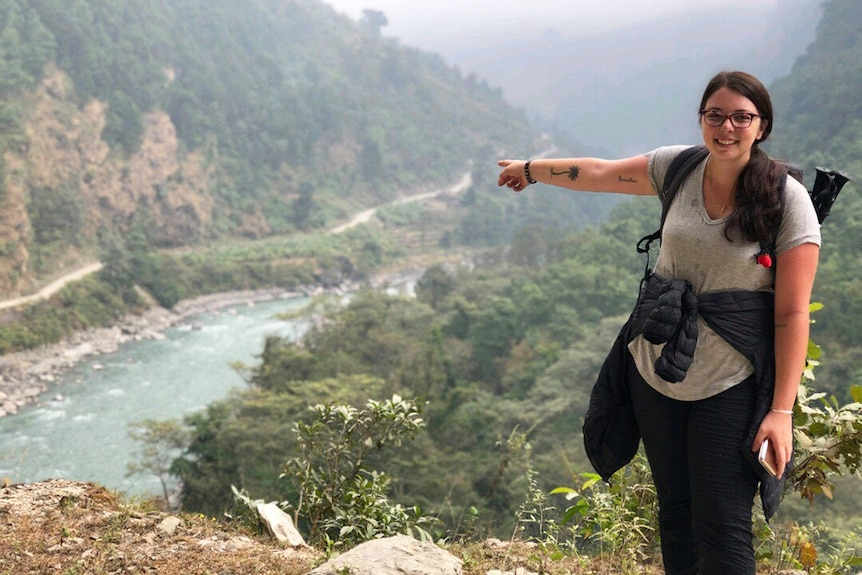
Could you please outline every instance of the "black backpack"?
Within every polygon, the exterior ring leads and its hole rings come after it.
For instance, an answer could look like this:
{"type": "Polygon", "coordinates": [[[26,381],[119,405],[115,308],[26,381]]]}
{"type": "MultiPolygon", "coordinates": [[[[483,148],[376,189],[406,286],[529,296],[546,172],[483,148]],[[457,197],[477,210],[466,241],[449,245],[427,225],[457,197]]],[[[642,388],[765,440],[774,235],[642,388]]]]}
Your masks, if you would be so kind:
{"type": "MultiPolygon", "coordinates": [[[[640,239],[637,245],[637,252],[647,254],[647,271],[649,271],[649,252],[652,241],[660,240],[667,213],[682,183],[695,167],[706,158],[709,152],[705,146],[699,145],[687,148],[678,154],[671,163],[666,173],[660,193],[662,204],[662,211],[659,230],[640,239]]],[[[832,206],[843,186],[851,180],[845,173],[816,166],[816,178],[813,186],[808,192],[815,209],[820,225],[828,216],[832,206]]],[[[774,254],[775,236],[770,241],[762,240],[760,255],[768,254],[771,262],[775,261],[774,254]]],[[[788,171],[796,171],[801,178],[802,171],[792,166],[788,166],[788,171]]],[[[783,192],[784,183],[780,188],[783,192]]]]}

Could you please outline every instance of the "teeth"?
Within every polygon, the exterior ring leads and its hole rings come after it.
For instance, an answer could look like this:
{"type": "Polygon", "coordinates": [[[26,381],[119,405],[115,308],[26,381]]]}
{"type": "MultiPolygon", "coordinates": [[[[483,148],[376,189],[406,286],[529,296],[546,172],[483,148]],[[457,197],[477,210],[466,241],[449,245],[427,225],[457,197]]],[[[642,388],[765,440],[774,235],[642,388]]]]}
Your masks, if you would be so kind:
{"type": "Polygon", "coordinates": [[[735,143],[735,141],[731,140],[718,140],[718,143],[724,145],[731,145],[735,143]]]}

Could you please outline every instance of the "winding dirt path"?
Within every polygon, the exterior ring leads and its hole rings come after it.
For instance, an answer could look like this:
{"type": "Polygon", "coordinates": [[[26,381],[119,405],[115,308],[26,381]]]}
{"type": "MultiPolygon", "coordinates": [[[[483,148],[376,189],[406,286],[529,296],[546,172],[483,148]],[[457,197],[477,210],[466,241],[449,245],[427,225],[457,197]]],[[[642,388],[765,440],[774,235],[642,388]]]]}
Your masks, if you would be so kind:
{"type": "Polygon", "coordinates": [[[70,282],[77,281],[85,277],[102,269],[103,265],[101,262],[95,262],[82,267],[62,276],[49,284],[36,293],[29,295],[11,299],[0,301],[0,310],[16,307],[37,301],[48,299],[70,282]]]}
{"type": "MultiPolygon", "coordinates": [[[[387,204],[367,209],[357,214],[347,222],[328,230],[332,234],[338,234],[363,223],[367,222],[382,208],[389,205],[403,204],[428,199],[444,193],[460,193],[468,189],[473,182],[469,171],[456,183],[449,187],[425,193],[403,197],[387,204]]],[[[0,301],[0,310],[13,308],[49,298],[69,283],[83,278],[102,269],[103,264],[95,261],[60,277],[34,294],[0,301]]]]}
{"type": "MultiPolygon", "coordinates": [[[[386,204],[367,209],[357,214],[347,222],[328,230],[332,234],[338,234],[363,223],[367,223],[376,214],[379,209],[389,205],[403,204],[432,198],[443,193],[460,193],[468,189],[473,182],[469,171],[456,183],[449,187],[421,194],[407,196],[386,204]]],[[[34,294],[0,301],[0,310],[14,308],[49,298],[69,283],[83,278],[102,269],[103,264],[95,261],[60,277],[34,294]]]]}
{"type": "MultiPolygon", "coordinates": [[[[472,176],[469,171],[463,175],[459,181],[452,185],[444,188],[424,193],[402,197],[386,204],[367,209],[357,214],[349,221],[330,229],[328,233],[333,234],[339,234],[358,225],[368,222],[376,214],[379,209],[390,206],[415,202],[433,198],[439,195],[446,194],[456,194],[465,192],[472,184],[472,176]]],[[[532,157],[537,158],[543,158],[555,154],[559,148],[553,146],[532,157]]]]}
{"type": "MultiPolygon", "coordinates": [[[[442,194],[456,194],[465,192],[472,184],[471,172],[467,172],[454,185],[420,194],[406,196],[385,204],[364,210],[356,215],[347,222],[330,229],[328,233],[337,234],[369,221],[375,216],[378,210],[387,206],[404,204],[429,199],[442,194]]],[[[96,261],[62,276],[43,288],[37,293],[16,298],[0,301],[0,310],[12,308],[42,300],[48,299],[70,282],[77,281],[102,269],[103,264],[96,261]]],[[[555,146],[534,157],[544,157],[556,151],[555,146]]]]}
{"type": "Polygon", "coordinates": [[[432,198],[445,193],[454,194],[461,193],[467,190],[472,184],[472,178],[470,172],[467,172],[458,182],[448,187],[424,193],[402,197],[386,204],[367,209],[355,215],[350,221],[339,225],[329,230],[329,234],[339,234],[358,225],[368,222],[376,214],[379,209],[390,206],[415,202],[432,198]]]}

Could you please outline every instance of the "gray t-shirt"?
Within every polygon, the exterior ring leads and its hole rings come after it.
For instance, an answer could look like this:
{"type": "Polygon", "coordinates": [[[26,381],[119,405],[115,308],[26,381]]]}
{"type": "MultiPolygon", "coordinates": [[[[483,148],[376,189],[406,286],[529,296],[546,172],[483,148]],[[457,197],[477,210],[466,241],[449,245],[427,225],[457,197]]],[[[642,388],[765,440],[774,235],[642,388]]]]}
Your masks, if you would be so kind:
{"type": "MultiPolygon", "coordinates": [[[[755,257],[760,251],[759,243],[746,241],[738,234],[732,234],[733,241],[728,241],[723,234],[726,217],[712,220],[707,214],[703,199],[703,178],[707,160],[703,160],[691,173],[681,186],[668,212],[662,234],[662,242],[654,271],[661,277],[689,280],[696,295],[717,291],[739,290],[772,291],[773,271],[758,264],[755,257]]],[[[671,398],[685,401],[704,399],[720,393],[741,382],[754,371],[750,362],[707,326],[702,318],[698,317],[698,339],[693,362],[683,382],[669,383],[655,373],[654,364],[663,346],[651,344],[639,336],[628,345],[643,379],[657,391],[671,398]]],[[[805,243],[820,244],[820,228],[815,211],[804,186],[788,176],[783,198],[783,216],[776,242],[776,255],[805,243]]],[[[649,176],[654,189],[660,190],[671,160],[687,146],[661,147],[649,153],[649,176]]]]}

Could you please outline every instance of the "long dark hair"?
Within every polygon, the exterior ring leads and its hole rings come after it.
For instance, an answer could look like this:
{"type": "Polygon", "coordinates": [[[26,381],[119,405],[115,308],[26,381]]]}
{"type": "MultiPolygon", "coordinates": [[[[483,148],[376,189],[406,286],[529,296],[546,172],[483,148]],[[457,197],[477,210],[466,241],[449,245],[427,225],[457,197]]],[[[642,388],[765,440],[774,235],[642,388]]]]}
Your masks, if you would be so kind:
{"type": "Polygon", "coordinates": [[[780,191],[788,174],[788,169],[784,164],[774,161],[760,148],[759,144],[768,139],[773,127],[773,108],[768,91],[756,77],[741,71],[719,72],[712,78],[705,89],[699,109],[704,109],[709,98],[721,88],[727,88],[749,99],[755,106],[763,128],[763,134],[754,144],[751,150],[750,159],[740,174],[735,187],[735,208],[725,224],[725,236],[730,239],[730,230],[738,229],[746,240],[754,242],[770,240],[780,224],[782,215],[780,191]]]}

